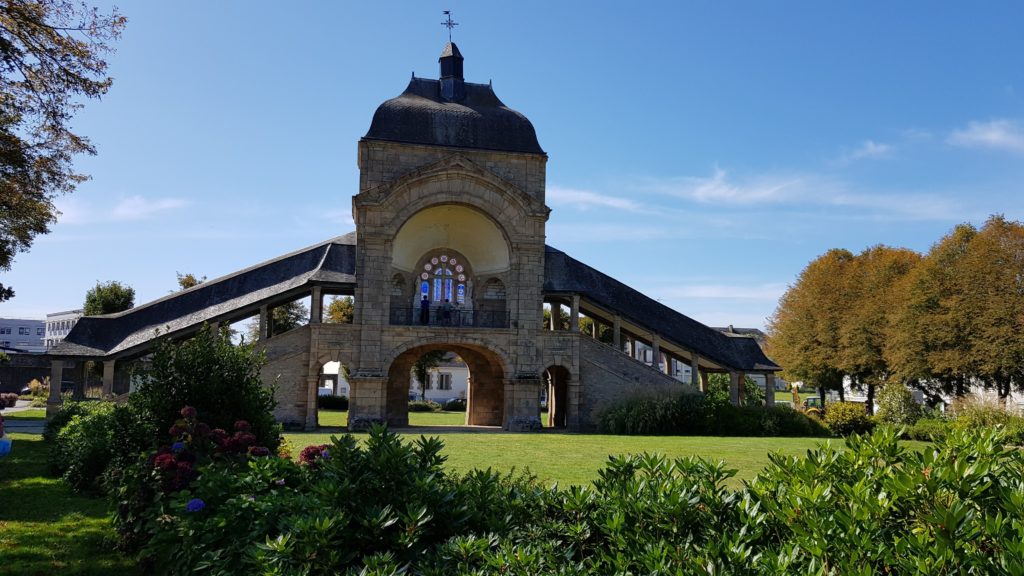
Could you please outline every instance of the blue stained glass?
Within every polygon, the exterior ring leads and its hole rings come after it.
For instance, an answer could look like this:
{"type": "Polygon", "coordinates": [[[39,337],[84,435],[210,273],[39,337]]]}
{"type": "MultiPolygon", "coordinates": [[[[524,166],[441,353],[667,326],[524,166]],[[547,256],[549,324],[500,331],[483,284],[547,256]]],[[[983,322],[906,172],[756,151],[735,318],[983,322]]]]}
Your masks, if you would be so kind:
{"type": "Polygon", "coordinates": [[[436,302],[441,300],[441,278],[434,278],[434,289],[433,300],[436,302]]]}
{"type": "Polygon", "coordinates": [[[429,295],[429,283],[425,281],[424,280],[421,284],[421,298],[422,296],[423,295],[429,295]]]}
{"type": "Polygon", "coordinates": [[[450,301],[452,300],[452,279],[445,279],[445,298],[450,301]]]}
{"type": "Polygon", "coordinates": [[[457,302],[461,304],[465,303],[465,285],[460,283],[457,287],[457,302]]]}

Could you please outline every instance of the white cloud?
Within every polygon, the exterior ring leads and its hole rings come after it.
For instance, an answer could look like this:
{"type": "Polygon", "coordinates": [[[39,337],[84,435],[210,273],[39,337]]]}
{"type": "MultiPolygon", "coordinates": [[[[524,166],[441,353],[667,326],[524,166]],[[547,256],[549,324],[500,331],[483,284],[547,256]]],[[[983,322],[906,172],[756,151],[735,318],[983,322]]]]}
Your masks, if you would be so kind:
{"type": "Polygon", "coordinates": [[[176,209],[186,206],[189,202],[178,198],[168,198],[148,199],[137,195],[125,199],[116,204],[110,213],[110,219],[117,221],[144,220],[158,213],[176,209]]]}
{"type": "Polygon", "coordinates": [[[864,159],[876,159],[886,157],[892,152],[893,148],[891,145],[884,143],[879,143],[869,139],[863,142],[859,147],[851,151],[846,152],[840,156],[839,163],[843,164],[864,159]]]}
{"type": "Polygon", "coordinates": [[[726,171],[716,166],[710,177],[682,177],[648,180],[638,183],[639,188],[688,199],[707,204],[752,204],[786,202],[803,196],[807,185],[806,177],[798,175],[765,175],[754,178],[738,180],[731,178],[726,171]]]}
{"type": "Polygon", "coordinates": [[[546,200],[552,205],[571,206],[583,210],[591,208],[608,208],[633,212],[642,212],[646,211],[644,207],[634,201],[624,198],[601,194],[589,191],[569,188],[553,185],[546,189],[546,200]]]}
{"type": "Polygon", "coordinates": [[[687,284],[674,286],[657,290],[658,294],[668,298],[711,299],[752,300],[777,301],[786,290],[786,285],[779,283],[767,283],[763,284],[745,286],[736,284],[687,284]]]}
{"type": "Polygon", "coordinates": [[[1005,119],[999,119],[986,122],[970,122],[966,128],[954,130],[947,139],[947,143],[956,146],[971,148],[985,148],[1012,152],[1024,154],[1024,129],[1016,123],[1005,119]]]}

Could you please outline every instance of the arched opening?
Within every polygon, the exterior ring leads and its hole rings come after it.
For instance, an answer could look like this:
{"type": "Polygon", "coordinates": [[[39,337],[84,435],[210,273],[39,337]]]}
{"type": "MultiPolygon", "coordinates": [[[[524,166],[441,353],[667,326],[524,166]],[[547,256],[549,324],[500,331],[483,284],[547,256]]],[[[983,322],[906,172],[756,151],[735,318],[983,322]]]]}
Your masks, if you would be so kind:
{"type": "Polygon", "coordinates": [[[570,377],[570,372],[564,367],[557,364],[548,368],[545,373],[547,384],[547,418],[548,426],[554,428],[565,428],[567,421],[568,397],[568,384],[570,377]]]}
{"type": "Polygon", "coordinates": [[[342,427],[347,426],[349,397],[348,366],[339,361],[328,361],[321,366],[317,392],[317,427],[342,427]]]}
{"type": "Polygon", "coordinates": [[[505,369],[503,360],[494,352],[475,344],[425,344],[402,352],[391,363],[388,374],[387,399],[387,421],[390,426],[409,426],[409,401],[421,399],[422,394],[437,401],[444,395],[446,400],[464,397],[466,405],[465,419],[459,424],[474,426],[502,426],[504,418],[504,389],[505,369]],[[455,359],[461,360],[466,370],[464,393],[460,393],[456,379],[456,366],[448,366],[446,370],[431,371],[426,382],[427,389],[420,393],[420,385],[414,377],[414,366],[425,354],[442,352],[446,362],[455,363],[455,359]],[[451,374],[447,383],[443,377],[446,372],[451,374]]]}

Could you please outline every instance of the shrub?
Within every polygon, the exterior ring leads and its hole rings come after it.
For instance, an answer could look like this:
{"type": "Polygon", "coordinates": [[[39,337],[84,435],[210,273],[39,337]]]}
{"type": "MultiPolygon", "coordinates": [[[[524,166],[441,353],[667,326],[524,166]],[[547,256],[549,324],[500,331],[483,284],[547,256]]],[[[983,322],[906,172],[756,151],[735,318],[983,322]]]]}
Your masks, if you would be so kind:
{"type": "Polygon", "coordinates": [[[345,395],[323,395],[318,397],[318,408],[326,410],[337,410],[344,411],[349,409],[349,398],[345,395]]]}
{"type": "Polygon", "coordinates": [[[876,416],[878,422],[897,425],[912,425],[921,417],[921,406],[914,401],[911,390],[901,382],[891,380],[884,385],[878,395],[878,409],[876,416]]]}
{"type": "Polygon", "coordinates": [[[184,405],[194,407],[210,427],[232,431],[235,421],[244,420],[249,422],[259,445],[275,450],[280,440],[280,426],[275,420],[272,413],[275,403],[272,390],[264,386],[260,377],[260,369],[264,362],[264,356],[251,345],[233,345],[226,333],[204,329],[190,339],[180,343],[164,342],[157,348],[150,367],[143,372],[142,382],[130,401],[138,404],[152,425],[155,440],[181,418],[180,411],[184,405]]]}
{"type": "Polygon", "coordinates": [[[950,422],[940,419],[922,418],[912,425],[906,428],[904,433],[904,437],[911,440],[928,441],[937,441],[945,439],[950,430],[950,422]]]}
{"type": "Polygon", "coordinates": [[[436,412],[441,410],[441,405],[435,402],[427,400],[414,400],[408,402],[408,412],[436,412]]]}
{"type": "MultiPolygon", "coordinates": [[[[706,395],[716,403],[730,403],[730,378],[729,374],[716,373],[709,375],[706,395]]],[[[749,377],[744,377],[742,384],[744,401],[742,406],[755,407],[759,407],[763,405],[765,400],[765,392],[749,377]]]]}
{"type": "Polygon", "coordinates": [[[84,409],[70,418],[56,433],[56,441],[50,445],[49,459],[51,469],[58,474],[75,490],[99,491],[102,487],[103,474],[109,469],[121,467],[134,460],[137,454],[152,444],[152,434],[142,420],[138,410],[129,405],[117,405],[107,402],[89,402],[84,409]]]}
{"type": "Polygon", "coordinates": [[[443,408],[445,411],[464,412],[467,410],[467,403],[465,399],[456,398],[449,400],[444,404],[443,408]]]}
{"type": "Polygon", "coordinates": [[[0,393],[0,404],[2,404],[6,407],[14,407],[19,399],[19,395],[16,393],[0,393]]]}
{"type": "Polygon", "coordinates": [[[865,405],[860,403],[846,402],[833,402],[828,405],[824,418],[825,424],[832,433],[841,437],[868,432],[874,427],[874,422],[867,414],[865,405]]]}

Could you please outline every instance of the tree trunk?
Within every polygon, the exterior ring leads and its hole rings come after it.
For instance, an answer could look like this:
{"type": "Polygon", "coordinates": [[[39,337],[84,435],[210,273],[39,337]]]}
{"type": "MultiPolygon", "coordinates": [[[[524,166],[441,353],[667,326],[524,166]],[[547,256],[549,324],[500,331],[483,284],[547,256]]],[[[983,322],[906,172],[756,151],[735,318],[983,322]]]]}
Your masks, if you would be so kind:
{"type": "Polygon", "coordinates": [[[866,408],[868,415],[873,415],[873,409],[875,393],[875,387],[874,383],[869,382],[867,385],[867,395],[866,408]]]}
{"type": "Polygon", "coordinates": [[[965,384],[965,380],[964,376],[960,375],[960,376],[955,377],[955,396],[960,399],[966,395],[965,384]]]}
{"type": "Polygon", "coordinates": [[[818,387],[818,390],[821,406],[823,409],[825,406],[825,394],[826,390],[824,386],[822,385],[818,387]]]}
{"type": "Polygon", "coordinates": [[[845,402],[845,387],[843,383],[841,382],[838,389],[840,402],[845,402]]]}

